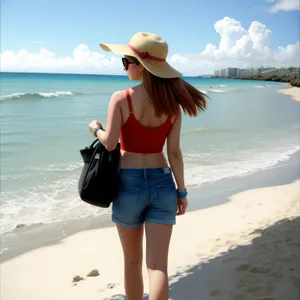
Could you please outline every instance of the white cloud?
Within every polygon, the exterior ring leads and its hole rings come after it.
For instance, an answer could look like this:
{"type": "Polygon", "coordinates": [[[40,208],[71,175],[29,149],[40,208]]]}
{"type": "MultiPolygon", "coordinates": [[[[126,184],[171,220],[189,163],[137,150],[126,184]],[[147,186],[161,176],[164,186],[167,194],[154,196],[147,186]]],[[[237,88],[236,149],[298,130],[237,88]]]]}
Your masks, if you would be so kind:
{"type": "MultiPolygon", "coordinates": [[[[276,13],[280,11],[291,11],[300,10],[300,1],[298,0],[276,0],[276,2],[270,9],[269,7],[269,12],[274,13],[276,13]]],[[[267,2],[275,3],[275,0],[267,0],[267,2]]]]}
{"type": "Polygon", "coordinates": [[[231,66],[240,68],[257,67],[262,65],[280,67],[299,66],[299,61],[300,41],[293,45],[289,45],[280,47],[274,51],[270,50],[271,35],[271,31],[263,24],[257,21],[253,21],[247,30],[242,27],[241,23],[228,17],[224,17],[223,19],[216,22],[215,27],[216,32],[220,34],[220,40],[219,45],[206,44],[205,50],[199,53],[185,54],[176,54],[171,57],[170,62],[184,73],[189,75],[210,74],[213,70],[231,66]]]}
{"type": "MultiPolygon", "coordinates": [[[[241,68],[261,66],[262,65],[280,67],[299,66],[299,59],[300,43],[280,47],[274,51],[270,50],[271,32],[264,24],[254,20],[250,25],[248,29],[244,28],[241,23],[234,19],[225,17],[215,23],[215,30],[220,36],[220,40],[219,45],[207,44],[202,52],[172,55],[168,60],[172,65],[186,75],[210,74],[216,69],[227,67],[237,67],[241,68]]],[[[81,44],[74,49],[72,56],[60,57],[44,48],[36,53],[30,53],[26,50],[22,49],[17,52],[5,51],[1,54],[1,71],[46,72],[75,73],[106,74],[124,74],[120,58],[112,55],[105,55],[99,52],[91,52],[87,45],[81,44]]]]}
{"type": "Polygon", "coordinates": [[[1,71],[16,72],[14,71],[23,72],[48,72],[71,73],[87,73],[96,74],[101,73],[105,74],[110,73],[122,73],[122,66],[119,58],[102,55],[100,52],[91,52],[87,45],[80,44],[73,50],[73,56],[62,57],[58,57],[53,53],[44,48],[42,48],[38,53],[31,53],[24,49],[19,50],[18,52],[4,51],[1,55],[1,71]]]}

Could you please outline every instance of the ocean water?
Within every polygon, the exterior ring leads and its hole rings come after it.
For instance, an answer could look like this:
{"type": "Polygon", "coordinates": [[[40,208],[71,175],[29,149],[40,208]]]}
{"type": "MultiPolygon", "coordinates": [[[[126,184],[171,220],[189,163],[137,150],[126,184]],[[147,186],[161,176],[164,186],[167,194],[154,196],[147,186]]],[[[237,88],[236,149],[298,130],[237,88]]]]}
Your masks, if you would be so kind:
{"type": "MultiPolygon", "coordinates": [[[[82,165],[79,149],[91,144],[94,138],[89,134],[88,125],[94,118],[106,123],[108,102],[112,93],[136,84],[124,76],[71,75],[65,74],[36,74],[0,73],[1,85],[0,103],[1,147],[1,205],[0,209],[1,233],[10,232],[19,224],[24,225],[53,222],[109,213],[109,209],[100,209],[83,203],[78,196],[77,185],[82,165]]],[[[195,78],[186,78],[186,80],[207,94],[207,110],[196,118],[183,117],[181,144],[184,158],[186,185],[191,186],[241,175],[270,167],[281,161],[286,160],[299,149],[300,105],[288,97],[276,91],[287,86],[280,83],[223,79],[195,78]]]]}

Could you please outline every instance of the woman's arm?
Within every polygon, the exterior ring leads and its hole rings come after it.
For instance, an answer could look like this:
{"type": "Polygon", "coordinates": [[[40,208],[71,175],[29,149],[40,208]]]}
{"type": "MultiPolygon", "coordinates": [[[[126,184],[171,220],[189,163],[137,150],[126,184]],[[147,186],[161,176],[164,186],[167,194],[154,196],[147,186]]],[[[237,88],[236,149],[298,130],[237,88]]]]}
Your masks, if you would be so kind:
{"type": "Polygon", "coordinates": [[[181,111],[180,111],[173,124],[170,132],[167,139],[167,152],[168,158],[172,171],[174,175],[177,186],[179,192],[184,192],[185,190],[184,173],[184,166],[182,154],[180,147],[180,143],[181,121],[181,111]]]}
{"type": "MultiPolygon", "coordinates": [[[[111,151],[115,149],[119,140],[121,125],[122,127],[122,115],[121,111],[120,102],[126,97],[124,92],[117,92],[112,95],[109,105],[108,110],[108,115],[107,126],[105,131],[99,129],[96,134],[101,143],[105,146],[108,151],[111,151]]],[[[94,119],[89,126],[91,131],[93,131],[95,127],[99,126],[99,122],[94,119]]],[[[102,127],[101,123],[100,124],[102,127]]]]}

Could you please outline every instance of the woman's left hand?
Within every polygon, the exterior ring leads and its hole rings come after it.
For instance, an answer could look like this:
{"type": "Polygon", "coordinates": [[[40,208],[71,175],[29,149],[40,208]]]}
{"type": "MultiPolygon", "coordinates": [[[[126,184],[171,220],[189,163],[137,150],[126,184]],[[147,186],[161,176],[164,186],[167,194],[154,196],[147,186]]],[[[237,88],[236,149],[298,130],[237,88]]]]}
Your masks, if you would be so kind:
{"type": "Polygon", "coordinates": [[[93,120],[89,125],[89,129],[92,135],[95,136],[94,133],[94,128],[97,127],[103,128],[101,123],[99,121],[95,120],[93,120]]]}

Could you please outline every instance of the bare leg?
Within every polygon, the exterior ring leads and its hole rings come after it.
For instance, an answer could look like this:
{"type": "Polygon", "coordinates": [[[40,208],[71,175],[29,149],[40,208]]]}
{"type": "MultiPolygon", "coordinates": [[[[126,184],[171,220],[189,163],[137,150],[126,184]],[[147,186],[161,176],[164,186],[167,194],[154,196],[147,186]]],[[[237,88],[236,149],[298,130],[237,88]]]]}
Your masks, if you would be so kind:
{"type": "Polygon", "coordinates": [[[124,281],[126,295],[128,300],[141,300],[143,297],[143,290],[142,267],[143,251],[142,247],[143,233],[143,226],[136,228],[126,228],[120,225],[117,225],[119,235],[123,250],[124,258],[124,281]]]}
{"type": "Polygon", "coordinates": [[[146,223],[146,260],[149,276],[150,283],[149,300],[168,300],[169,296],[168,271],[168,257],[169,245],[172,232],[173,225],[158,224],[150,223],[146,223]]]}

